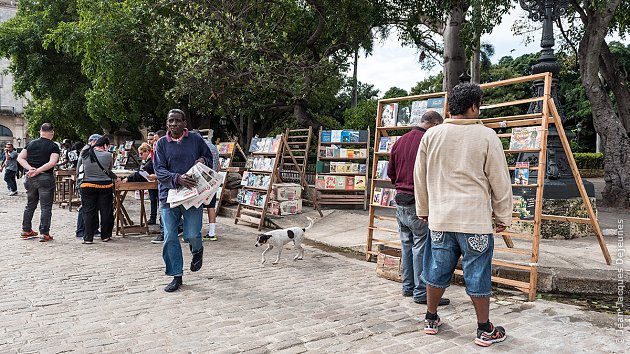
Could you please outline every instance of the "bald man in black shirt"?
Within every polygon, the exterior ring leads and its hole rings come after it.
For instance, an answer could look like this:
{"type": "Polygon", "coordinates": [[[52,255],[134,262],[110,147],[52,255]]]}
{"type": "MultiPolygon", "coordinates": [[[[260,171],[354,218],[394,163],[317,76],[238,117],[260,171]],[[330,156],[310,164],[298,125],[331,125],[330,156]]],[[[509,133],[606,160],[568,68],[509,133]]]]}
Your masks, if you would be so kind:
{"type": "Polygon", "coordinates": [[[41,212],[39,229],[40,235],[40,242],[46,242],[53,239],[50,235],[50,226],[52,214],[52,207],[55,190],[55,178],[52,170],[59,160],[60,153],[60,149],[52,140],[54,136],[54,131],[51,123],[45,123],[41,125],[40,134],[40,138],[29,142],[19,155],[17,160],[26,172],[26,178],[24,184],[27,196],[27,204],[24,211],[22,227],[21,238],[26,239],[34,237],[38,235],[32,228],[32,221],[33,215],[39,202],[41,208],[41,212]]]}

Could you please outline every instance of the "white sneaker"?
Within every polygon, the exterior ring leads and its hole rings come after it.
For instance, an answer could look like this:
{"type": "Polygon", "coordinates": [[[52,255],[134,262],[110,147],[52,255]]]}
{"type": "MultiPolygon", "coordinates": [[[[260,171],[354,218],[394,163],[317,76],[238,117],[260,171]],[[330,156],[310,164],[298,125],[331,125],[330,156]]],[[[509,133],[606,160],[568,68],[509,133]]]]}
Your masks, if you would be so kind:
{"type": "Polygon", "coordinates": [[[18,192],[16,191],[12,191],[14,192],[9,192],[8,195],[10,196],[14,196],[18,194],[18,192]]]}

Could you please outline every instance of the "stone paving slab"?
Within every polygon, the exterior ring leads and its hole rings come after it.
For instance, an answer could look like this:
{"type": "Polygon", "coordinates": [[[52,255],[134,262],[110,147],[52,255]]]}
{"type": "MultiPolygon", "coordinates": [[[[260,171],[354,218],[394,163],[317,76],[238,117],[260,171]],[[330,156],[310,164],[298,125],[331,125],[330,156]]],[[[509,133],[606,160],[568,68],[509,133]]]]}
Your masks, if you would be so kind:
{"type": "MultiPolygon", "coordinates": [[[[116,237],[112,242],[82,245],[73,238],[76,213],[54,207],[52,234],[56,239],[48,243],[19,239],[18,235],[24,198],[0,196],[0,249],[4,250],[0,264],[0,353],[59,353],[63,352],[148,353],[300,353],[308,351],[324,353],[411,353],[496,352],[621,353],[630,349],[626,343],[616,343],[620,338],[630,339],[627,325],[620,335],[615,332],[616,316],[585,311],[573,306],[543,301],[527,303],[511,297],[493,298],[491,320],[506,327],[509,339],[488,349],[473,345],[475,329],[474,310],[462,287],[453,286],[446,292],[453,305],[439,309],[444,323],[438,336],[424,336],[420,320],[426,308],[400,296],[400,284],[376,277],[373,264],[306,246],[304,261],[291,261],[295,251],[286,247],[279,265],[260,264],[261,248],[254,248],[256,229],[227,222],[218,225],[219,242],[207,242],[203,269],[196,273],[185,272],[183,289],[175,293],[166,293],[161,289],[170,279],[164,275],[160,245],[153,245],[147,236],[116,237]]],[[[191,260],[187,247],[183,244],[186,263],[191,260]]]]}

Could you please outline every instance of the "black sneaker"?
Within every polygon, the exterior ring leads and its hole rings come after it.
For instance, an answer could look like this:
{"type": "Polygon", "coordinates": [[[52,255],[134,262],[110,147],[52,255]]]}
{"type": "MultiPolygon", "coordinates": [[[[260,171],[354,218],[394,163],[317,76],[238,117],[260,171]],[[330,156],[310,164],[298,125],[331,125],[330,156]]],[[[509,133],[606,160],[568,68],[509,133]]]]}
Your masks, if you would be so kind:
{"type": "Polygon", "coordinates": [[[173,292],[179,289],[179,288],[183,283],[182,278],[181,276],[177,276],[173,278],[173,280],[163,289],[167,292],[173,292]]]}
{"type": "Polygon", "coordinates": [[[413,296],[413,292],[407,292],[403,291],[402,294],[403,297],[411,297],[413,296]]]}
{"type": "Polygon", "coordinates": [[[425,318],[424,323],[424,330],[425,334],[432,335],[436,335],[438,332],[438,328],[441,324],[441,322],[439,317],[438,315],[436,320],[430,320],[425,318]]]}
{"type": "Polygon", "coordinates": [[[156,219],[150,219],[147,221],[147,225],[156,225],[156,219]]]}
{"type": "Polygon", "coordinates": [[[495,343],[503,342],[506,338],[505,329],[500,326],[495,326],[491,324],[492,330],[489,332],[479,329],[477,329],[477,336],[474,342],[479,346],[488,347],[495,343]]]}
{"type": "Polygon", "coordinates": [[[156,244],[160,244],[164,242],[164,238],[163,235],[158,235],[156,238],[151,241],[151,243],[156,244]]]}

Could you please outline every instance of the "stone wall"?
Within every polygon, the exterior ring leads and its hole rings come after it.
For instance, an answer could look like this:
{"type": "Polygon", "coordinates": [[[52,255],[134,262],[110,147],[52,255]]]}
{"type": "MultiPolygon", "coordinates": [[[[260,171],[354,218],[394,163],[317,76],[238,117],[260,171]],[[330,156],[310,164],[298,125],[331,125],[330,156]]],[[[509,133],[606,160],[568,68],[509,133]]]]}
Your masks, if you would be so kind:
{"type": "MultiPolygon", "coordinates": [[[[544,239],[571,239],[589,236],[596,236],[591,225],[568,222],[554,221],[543,220],[541,227],[541,237],[544,239]]],[[[587,218],[588,216],[583,200],[580,198],[573,198],[569,199],[543,199],[543,214],[550,215],[587,218]]],[[[515,232],[529,233],[533,233],[533,223],[520,222],[515,221],[510,229],[515,232]]],[[[596,198],[590,198],[591,203],[596,213],[596,198]]]]}

